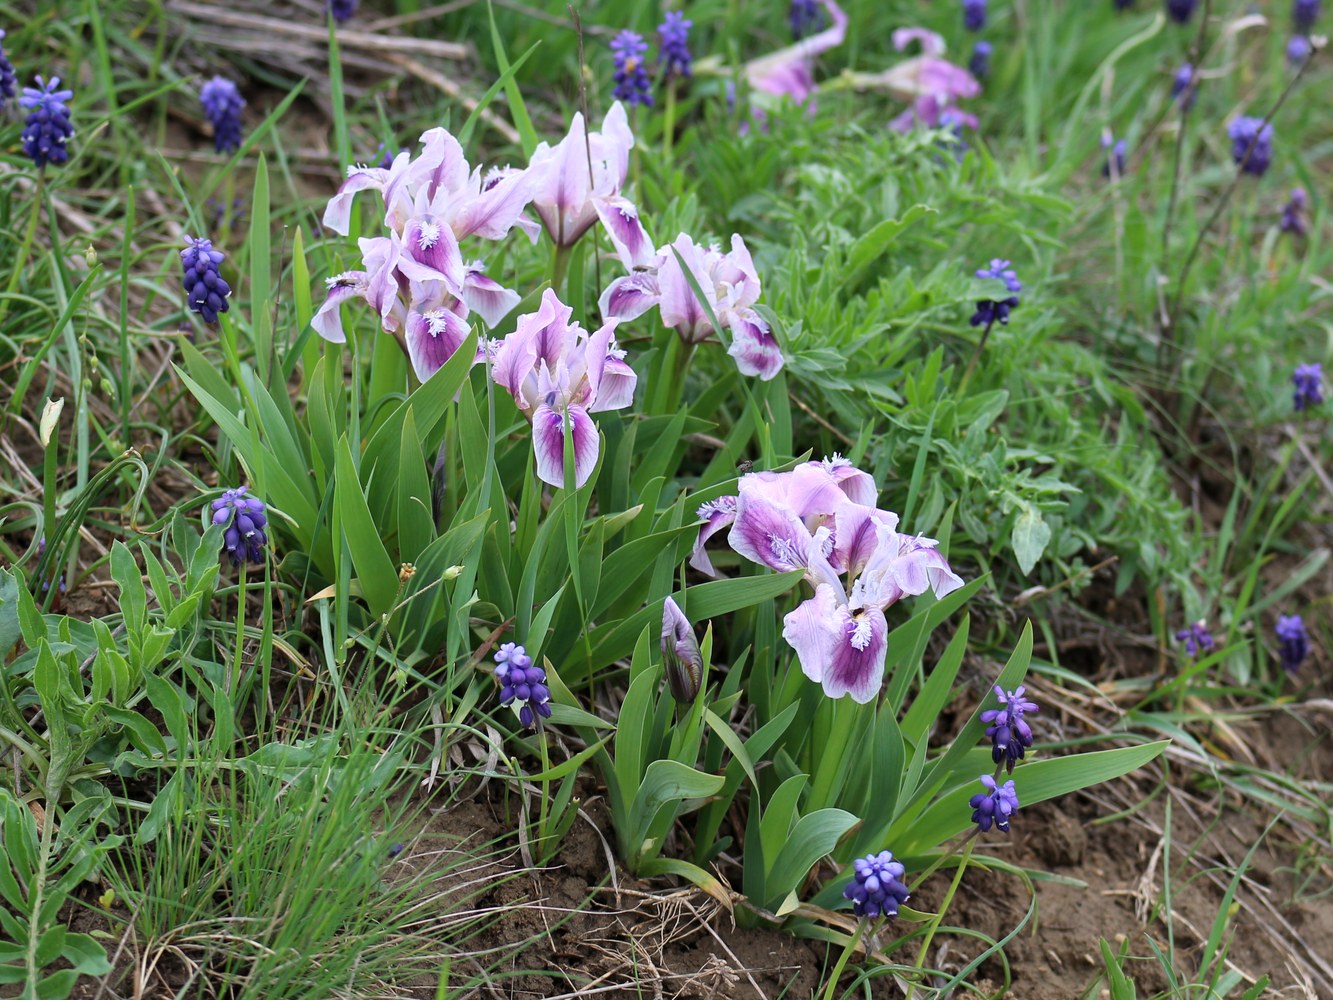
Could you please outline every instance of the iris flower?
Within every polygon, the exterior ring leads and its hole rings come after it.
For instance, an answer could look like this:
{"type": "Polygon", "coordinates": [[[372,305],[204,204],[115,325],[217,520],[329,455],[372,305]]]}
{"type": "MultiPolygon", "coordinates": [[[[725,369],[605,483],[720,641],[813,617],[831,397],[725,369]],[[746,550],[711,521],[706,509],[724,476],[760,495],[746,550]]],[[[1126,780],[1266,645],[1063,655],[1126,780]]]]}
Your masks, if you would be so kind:
{"type": "MultiPolygon", "coordinates": [[[[688,234],[681,234],[673,243],[659,249],[650,265],[611,282],[598,302],[603,316],[630,321],[657,305],[663,325],[674,328],[687,344],[697,344],[716,332],[709,311],[721,327],[730,331],[731,341],[728,350],[742,374],[770,381],[783,367],[783,356],[768,324],[753,308],[760,295],[760,281],[748,248],[739,235],[732,235],[730,252],[724,254],[718,246],[698,246],[688,234]],[[702,301],[696,293],[687,271],[704,296],[702,301]]],[[[633,261],[625,260],[626,267],[634,267],[633,261]]]]}
{"type": "Polygon", "coordinates": [[[557,487],[565,485],[565,428],[572,437],[575,487],[583,487],[596,467],[600,445],[598,430],[590,415],[630,405],[637,377],[614,343],[615,319],[590,335],[571,320],[572,309],[560,302],[553,290],[547,289],[537,312],[519,317],[515,332],[504,338],[494,350],[493,378],[510,393],[521,411],[532,421],[536,472],[542,481],[557,487]]]}

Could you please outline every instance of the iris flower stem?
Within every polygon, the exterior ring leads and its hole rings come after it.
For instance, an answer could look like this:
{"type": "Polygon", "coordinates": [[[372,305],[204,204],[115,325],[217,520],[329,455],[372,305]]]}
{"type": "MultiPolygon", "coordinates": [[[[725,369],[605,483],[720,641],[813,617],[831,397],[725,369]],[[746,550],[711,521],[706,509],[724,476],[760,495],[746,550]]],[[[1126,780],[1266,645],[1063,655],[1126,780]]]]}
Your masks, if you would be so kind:
{"type": "Polygon", "coordinates": [[[857,922],[856,930],[849,939],[830,974],[824,993],[824,1000],[833,1000],[840,977],[850,958],[865,935],[866,920],[862,919],[857,922]]]}
{"type": "Polygon", "coordinates": [[[554,248],[552,260],[550,286],[558,291],[565,279],[569,266],[572,247],[568,247],[557,244],[554,248]]]}
{"type": "Polygon", "coordinates": [[[957,390],[959,395],[963,393],[969,383],[972,376],[975,371],[995,322],[993,317],[987,324],[971,358],[957,390]]]}
{"type": "MultiPolygon", "coordinates": [[[[918,970],[924,972],[925,964],[930,946],[944,916],[961,882],[962,876],[971,857],[975,843],[975,838],[971,838],[967,842],[952,881],[948,890],[931,921],[918,952],[916,964],[918,970]]],[[[916,995],[917,984],[912,984],[906,1000],[912,1000],[916,995]]]]}
{"type": "Polygon", "coordinates": [[[4,319],[8,311],[9,303],[17,288],[34,241],[36,227],[43,203],[44,189],[46,171],[44,167],[39,172],[31,210],[23,241],[16,256],[10,278],[6,288],[4,300],[0,302],[0,323],[4,319]]]}

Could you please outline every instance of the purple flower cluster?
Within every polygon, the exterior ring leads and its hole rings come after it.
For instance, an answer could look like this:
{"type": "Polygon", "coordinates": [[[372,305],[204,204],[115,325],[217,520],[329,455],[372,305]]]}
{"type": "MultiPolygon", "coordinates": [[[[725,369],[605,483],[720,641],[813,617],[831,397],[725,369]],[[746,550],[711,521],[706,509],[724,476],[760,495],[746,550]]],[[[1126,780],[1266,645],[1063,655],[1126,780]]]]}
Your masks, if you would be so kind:
{"type": "Polygon", "coordinates": [[[853,902],[853,911],[856,916],[874,918],[882,916],[893,917],[898,915],[899,908],[909,897],[909,892],[904,882],[905,868],[900,862],[894,861],[890,851],[883,851],[876,855],[870,855],[853,862],[853,879],[844,891],[844,898],[853,902]]]}
{"type": "Polygon", "coordinates": [[[788,15],[788,22],[793,39],[799,40],[820,30],[823,26],[824,11],[817,0],[791,0],[788,15]]]}
{"type": "Polygon", "coordinates": [[[1186,654],[1192,657],[1196,657],[1202,652],[1211,651],[1215,645],[1215,641],[1203,618],[1185,628],[1176,632],[1175,638],[1184,643],[1186,654]]]}
{"type": "Polygon", "coordinates": [[[220,313],[228,311],[230,288],[220,275],[218,266],[226,259],[221,252],[213,249],[210,240],[185,236],[186,248],[180,252],[184,271],[183,282],[189,308],[198,313],[207,324],[215,324],[220,313]]]}
{"type": "Polygon", "coordinates": [[[633,105],[638,104],[651,107],[654,103],[647,68],[646,54],[649,46],[640,34],[625,29],[613,39],[610,46],[613,54],[615,86],[613,92],[614,99],[633,105]]]}
{"type": "Polygon", "coordinates": [[[1285,50],[1288,63],[1293,67],[1298,67],[1310,56],[1312,45],[1308,37],[1301,35],[1294,35],[1288,40],[1285,50]]]}
{"type": "Polygon", "coordinates": [[[1171,93],[1172,99],[1179,99],[1182,111],[1188,111],[1193,105],[1197,96],[1197,84],[1194,68],[1191,63],[1186,62],[1180,66],[1174,75],[1171,93]]]}
{"type": "Polygon", "coordinates": [[[1183,24],[1188,22],[1192,16],[1197,5],[1197,0],[1165,0],[1166,11],[1169,17],[1179,23],[1183,24]]]}
{"type": "Polygon", "coordinates": [[[248,486],[242,486],[224,492],[221,497],[211,502],[211,520],[214,525],[227,525],[224,535],[223,551],[231,556],[233,563],[238,566],[247,561],[258,563],[264,560],[263,548],[268,540],[263,529],[267,523],[265,503],[257,498],[248,496],[248,486]]]}
{"type": "Polygon", "coordinates": [[[985,27],[987,20],[987,0],[962,0],[964,25],[967,30],[978,31],[985,27]]]}
{"type": "Polygon", "coordinates": [[[989,76],[990,72],[993,49],[992,44],[984,40],[979,40],[974,44],[968,67],[973,76],[979,79],[984,79],[989,76]]]}
{"type": "Polygon", "coordinates": [[[1103,136],[1101,143],[1102,149],[1108,153],[1107,158],[1103,165],[1102,173],[1107,179],[1124,177],[1126,170],[1127,145],[1125,140],[1114,140],[1110,134],[1103,136]]]}
{"type": "Polygon", "coordinates": [[[327,5],[328,13],[338,25],[344,24],[354,16],[359,6],[359,0],[328,0],[327,5]]]}
{"type": "Polygon", "coordinates": [[[1022,286],[1008,260],[992,259],[989,268],[977,269],[975,276],[983,279],[992,278],[1002,280],[1011,295],[1007,298],[1000,300],[977,300],[976,311],[969,321],[972,326],[990,326],[996,322],[1007,324],[1011,309],[1019,305],[1022,286]]]}
{"type": "Polygon", "coordinates": [[[1280,616],[1275,629],[1279,645],[1279,653],[1283,668],[1290,673],[1297,670],[1308,654],[1308,637],[1302,617],[1299,615],[1280,616]]]}
{"type": "Polygon", "coordinates": [[[74,134],[67,103],[74,94],[69,90],[57,90],[61,79],[57,77],[45,82],[41,76],[36,76],[37,88],[23,88],[19,101],[20,107],[28,112],[20,139],[24,152],[40,169],[49,163],[62,164],[68,160],[67,142],[74,134]]]}
{"type": "Polygon", "coordinates": [[[200,102],[205,115],[213,127],[215,150],[219,152],[230,152],[239,148],[242,140],[241,115],[245,102],[234,83],[221,76],[215,76],[200,89],[200,102]]]}
{"type": "Polygon", "coordinates": [[[694,22],[685,18],[681,11],[672,11],[667,13],[658,30],[660,47],[659,62],[668,76],[690,77],[692,72],[692,56],[689,48],[688,33],[694,22]]]}
{"type": "Polygon", "coordinates": [[[1291,377],[1294,388],[1293,403],[1295,411],[1300,411],[1320,405],[1324,399],[1322,391],[1322,365],[1318,362],[1298,365],[1291,377]]]}
{"type": "Polygon", "coordinates": [[[0,104],[14,97],[17,92],[17,76],[14,68],[5,51],[2,43],[5,36],[4,30],[0,29],[0,104]]]}
{"type": "Polygon", "coordinates": [[[988,725],[985,735],[992,740],[992,759],[998,765],[1003,763],[1011,774],[1016,763],[1025,756],[1026,749],[1033,745],[1033,732],[1022,716],[1039,711],[1039,706],[1025,698],[1025,687],[1021,685],[1012,692],[1005,692],[998,684],[993,689],[1001,708],[985,710],[979,718],[988,725]]]}
{"type": "Polygon", "coordinates": [[[1232,142],[1233,160],[1242,172],[1261,177],[1268,169],[1273,159],[1273,129],[1271,124],[1266,124],[1262,118],[1243,116],[1233,121],[1228,128],[1228,134],[1232,142]]]}
{"type": "Polygon", "coordinates": [[[1319,16],[1321,5],[1320,0],[1293,0],[1291,17],[1294,31],[1303,34],[1311,32],[1319,16]]]}
{"type": "Polygon", "coordinates": [[[994,777],[985,773],[979,779],[986,790],[971,797],[969,804],[973,810],[972,819],[981,833],[988,833],[992,826],[1003,832],[1008,832],[1010,827],[1010,818],[1019,808],[1019,801],[1013,780],[1006,781],[1003,785],[999,785],[994,777]]]}
{"type": "Polygon", "coordinates": [[[513,643],[504,643],[496,653],[494,675],[501,685],[500,704],[512,705],[517,708],[521,724],[526,728],[534,728],[537,717],[551,718],[550,693],[544,668],[533,664],[524,647],[513,643]]]}
{"type": "Polygon", "coordinates": [[[1300,236],[1306,235],[1309,226],[1308,195],[1303,188],[1297,187],[1292,190],[1288,201],[1283,208],[1279,227],[1281,231],[1300,236]]]}

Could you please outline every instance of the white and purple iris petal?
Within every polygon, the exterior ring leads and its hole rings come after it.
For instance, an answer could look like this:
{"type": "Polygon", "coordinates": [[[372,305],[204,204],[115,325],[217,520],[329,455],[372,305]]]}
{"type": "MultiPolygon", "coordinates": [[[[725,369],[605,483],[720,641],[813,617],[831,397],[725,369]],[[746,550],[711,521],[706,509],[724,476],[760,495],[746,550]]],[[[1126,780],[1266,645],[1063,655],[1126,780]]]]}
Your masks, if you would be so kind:
{"type": "Polygon", "coordinates": [[[606,288],[599,300],[599,309],[604,317],[629,321],[639,317],[661,301],[658,276],[655,270],[641,270],[616,279],[606,288]]]}
{"type": "Polygon", "coordinates": [[[698,285],[709,308],[716,314],[716,289],[709,273],[709,256],[717,256],[717,250],[697,246],[689,235],[681,234],[674,243],[662,250],[663,262],[658,274],[658,284],[660,292],[660,312],[663,325],[675,328],[687,343],[698,343],[713,333],[713,325],[693,286],[698,285]],[[686,275],[686,268],[694,280],[693,284],[686,275]]]}
{"type": "Polygon", "coordinates": [[[737,507],[736,519],[729,536],[729,544],[739,554],[753,561],[780,572],[810,568],[815,540],[800,518],[790,509],[741,491],[737,507]]]}
{"type": "Polygon", "coordinates": [[[689,563],[692,567],[710,577],[717,575],[705,548],[705,544],[714,534],[732,525],[736,519],[738,500],[738,496],[724,495],[701,504],[697,511],[697,517],[705,522],[699,531],[689,563]]]}
{"type": "Polygon", "coordinates": [[[425,282],[438,281],[456,295],[461,289],[466,275],[459,244],[452,230],[441,217],[424,212],[410,219],[404,229],[402,240],[403,253],[398,263],[399,271],[410,280],[425,282]]]}
{"type": "Polygon", "coordinates": [[[424,382],[448,361],[466,338],[469,331],[469,324],[465,318],[449,308],[439,307],[423,313],[413,312],[408,315],[405,327],[405,338],[410,360],[416,375],[420,381],[424,382]]]}
{"type": "Polygon", "coordinates": [[[507,169],[492,171],[484,185],[481,178],[481,167],[477,167],[469,179],[467,190],[452,207],[451,223],[455,233],[460,240],[470,235],[493,240],[503,239],[516,226],[520,226],[535,243],[538,230],[523,214],[532,196],[532,180],[526,171],[507,169]]]}
{"type": "MultiPolygon", "coordinates": [[[[324,227],[345,236],[349,233],[351,208],[356,194],[365,190],[376,190],[383,192],[390,175],[390,169],[362,167],[351,167],[348,171],[348,175],[326,207],[322,220],[324,227]]],[[[408,153],[400,153],[399,157],[408,157],[408,153]]]]}
{"type": "Polygon", "coordinates": [[[767,381],[773,379],[783,367],[783,357],[780,348],[767,323],[752,308],[730,315],[729,327],[732,337],[728,352],[734,359],[741,374],[767,381]]]}
{"type": "Polygon", "coordinates": [[[656,251],[640,219],[637,207],[623,196],[614,195],[596,199],[595,205],[598,217],[602,223],[621,261],[627,269],[641,268],[650,265],[656,257],[656,251]]]}
{"type": "Polygon", "coordinates": [[[488,327],[496,327],[522,300],[518,293],[501,285],[485,274],[480,263],[467,264],[461,291],[461,298],[471,310],[478,312],[488,327]]]}
{"type": "Polygon", "coordinates": [[[634,391],[637,383],[637,375],[625,359],[627,353],[622,349],[618,348],[613,339],[608,345],[597,388],[597,400],[595,405],[590,408],[592,413],[620,409],[632,405],[634,391]]]}
{"type": "Polygon", "coordinates": [[[812,680],[821,684],[827,697],[837,698],[850,694],[854,701],[864,704],[875,698],[882,684],[887,647],[888,628],[884,613],[874,606],[852,610],[841,599],[841,593],[830,584],[820,584],[816,590],[816,594],[784,618],[784,638],[795,651],[804,673],[812,680]]]}
{"type": "Polygon", "coordinates": [[[351,298],[360,298],[369,302],[367,275],[365,271],[348,271],[326,279],[327,298],[311,321],[311,326],[322,338],[335,343],[344,343],[346,339],[341,320],[340,305],[351,298]]]}
{"type": "Polygon", "coordinates": [[[596,466],[600,447],[598,431],[592,419],[582,406],[570,405],[562,412],[543,402],[533,414],[533,439],[537,475],[544,482],[556,487],[565,486],[565,428],[567,419],[570,427],[574,459],[574,483],[577,489],[587,482],[596,466]]]}

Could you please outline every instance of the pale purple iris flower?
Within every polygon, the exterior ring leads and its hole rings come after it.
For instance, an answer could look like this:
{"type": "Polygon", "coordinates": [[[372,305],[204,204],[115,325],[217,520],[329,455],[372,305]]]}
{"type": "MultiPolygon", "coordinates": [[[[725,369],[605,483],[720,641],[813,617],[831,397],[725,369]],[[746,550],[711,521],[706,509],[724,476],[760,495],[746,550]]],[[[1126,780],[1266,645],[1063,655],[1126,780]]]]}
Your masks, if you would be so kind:
{"type": "Polygon", "coordinates": [[[619,256],[633,267],[650,264],[654,253],[652,243],[640,220],[636,206],[621,194],[628,173],[629,151],[635,145],[624,108],[618,101],[608,111],[600,132],[588,132],[582,113],[575,113],[568,134],[553,147],[543,142],[534,150],[528,170],[532,205],[552,241],[561,248],[571,247],[600,219],[619,256]]]}
{"type": "Polygon", "coordinates": [[[905,596],[917,596],[931,590],[940,598],[963,585],[931,539],[899,533],[897,514],[873,507],[877,491],[871,478],[836,456],[823,462],[809,462],[788,473],[752,473],[741,478],[737,497],[714,500],[700,507],[699,518],[704,521],[691,565],[712,570],[702,543],[730,524],[729,544],[738,554],[777,571],[802,570],[816,593],[784,618],[783,637],[796,653],[804,673],[834,699],[849,694],[858,704],[874,700],[882,684],[888,640],[886,609],[905,596]]]}
{"type": "Polygon", "coordinates": [[[941,36],[925,28],[898,28],[891,37],[896,51],[906,51],[914,42],[920,46],[920,53],[879,73],[852,73],[849,79],[858,89],[882,89],[912,105],[890,122],[891,127],[898,131],[909,131],[917,127],[937,128],[949,123],[978,127],[977,119],[960,107],[958,102],[978,96],[982,87],[969,71],[945,59],[946,44],[941,36]]]}
{"type": "Polygon", "coordinates": [[[381,328],[399,339],[419,380],[425,381],[449,359],[468,335],[474,310],[490,328],[501,322],[517,306],[521,296],[487,277],[480,262],[466,261],[461,242],[471,237],[501,241],[516,227],[522,230],[535,242],[539,229],[523,215],[532,195],[531,179],[525,171],[495,170],[483,178],[483,167],[470,167],[457,140],[443,128],[423,132],[417,156],[403,150],[388,167],[354,167],[325,210],[323,224],[334,232],[348,234],[353,200],[360,191],[376,191],[382,198],[388,235],[360,239],[362,267],[328,279],[328,297],[312,321],[313,329],[330,342],[346,341],[339,310],[342,303],[352,298],[364,299],[380,316],[381,328]]]}
{"type": "Polygon", "coordinates": [[[536,471],[540,480],[558,488],[565,484],[565,431],[568,426],[573,446],[575,487],[583,487],[596,467],[600,446],[598,430],[590,414],[626,407],[631,404],[637,377],[612,339],[617,321],[611,320],[591,335],[571,320],[572,309],[561,302],[553,290],[547,289],[537,312],[518,317],[516,330],[494,348],[492,372],[495,382],[510,392],[520,410],[532,421],[536,471]]]}
{"type": "Polygon", "coordinates": [[[797,105],[807,105],[817,88],[814,79],[814,64],[819,55],[842,44],[845,40],[849,22],[848,17],[834,0],[821,0],[829,15],[829,27],[766,56],[749,62],[745,67],[746,78],[760,106],[757,110],[757,117],[762,117],[762,105],[789,97],[797,105]]]}
{"type": "Polygon", "coordinates": [[[598,306],[605,317],[631,321],[657,305],[663,325],[674,328],[687,344],[697,344],[716,332],[710,315],[730,333],[729,352],[742,374],[770,381],[781,370],[784,358],[769,325],[753,308],[761,293],[759,278],[750,254],[741,236],[732,234],[730,251],[725,253],[719,247],[697,245],[688,234],[681,234],[674,242],[659,249],[647,268],[621,257],[631,273],[612,282],[601,295],[598,306]],[[703,296],[702,301],[690,281],[691,275],[703,296]]]}

